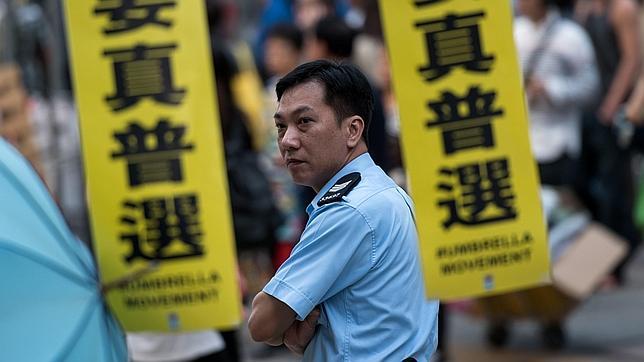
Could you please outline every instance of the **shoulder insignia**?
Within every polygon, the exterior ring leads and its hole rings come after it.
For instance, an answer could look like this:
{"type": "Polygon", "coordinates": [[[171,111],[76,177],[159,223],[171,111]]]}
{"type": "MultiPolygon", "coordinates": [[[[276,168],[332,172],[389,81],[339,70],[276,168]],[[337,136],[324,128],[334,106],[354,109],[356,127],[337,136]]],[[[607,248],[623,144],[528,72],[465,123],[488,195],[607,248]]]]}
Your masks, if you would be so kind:
{"type": "Polygon", "coordinates": [[[342,200],[342,197],[346,195],[359,183],[361,179],[361,175],[357,172],[353,172],[346,175],[340,178],[318,202],[318,206],[320,206],[342,200]]]}

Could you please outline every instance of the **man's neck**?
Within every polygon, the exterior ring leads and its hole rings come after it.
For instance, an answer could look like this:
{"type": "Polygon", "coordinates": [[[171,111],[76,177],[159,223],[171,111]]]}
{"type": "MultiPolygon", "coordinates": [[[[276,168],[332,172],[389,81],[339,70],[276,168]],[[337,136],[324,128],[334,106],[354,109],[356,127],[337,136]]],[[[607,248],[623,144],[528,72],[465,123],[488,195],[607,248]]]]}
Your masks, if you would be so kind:
{"type": "Polygon", "coordinates": [[[360,142],[356,147],[352,149],[348,155],[347,159],[343,165],[340,169],[344,168],[345,166],[355,159],[363,154],[368,152],[367,146],[364,142],[360,142]]]}
{"type": "Polygon", "coordinates": [[[367,146],[363,140],[355,147],[349,151],[345,160],[339,168],[334,172],[332,176],[321,185],[319,187],[311,186],[313,190],[318,194],[322,188],[339,172],[351,162],[360,156],[368,152],[367,146]]]}

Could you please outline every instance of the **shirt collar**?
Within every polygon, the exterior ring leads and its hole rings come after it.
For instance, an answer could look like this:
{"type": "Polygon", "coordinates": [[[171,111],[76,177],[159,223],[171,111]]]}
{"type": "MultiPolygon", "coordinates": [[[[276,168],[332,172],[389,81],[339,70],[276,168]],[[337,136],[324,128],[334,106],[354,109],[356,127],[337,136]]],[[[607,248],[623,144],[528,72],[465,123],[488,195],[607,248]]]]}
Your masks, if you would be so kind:
{"type": "Polygon", "coordinates": [[[316,205],[320,199],[340,178],[352,172],[359,172],[368,168],[375,165],[374,162],[367,151],[351,161],[347,164],[339,171],[322,187],[318,193],[307,207],[306,210],[307,214],[310,216],[315,209],[320,207],[316,205]]]}

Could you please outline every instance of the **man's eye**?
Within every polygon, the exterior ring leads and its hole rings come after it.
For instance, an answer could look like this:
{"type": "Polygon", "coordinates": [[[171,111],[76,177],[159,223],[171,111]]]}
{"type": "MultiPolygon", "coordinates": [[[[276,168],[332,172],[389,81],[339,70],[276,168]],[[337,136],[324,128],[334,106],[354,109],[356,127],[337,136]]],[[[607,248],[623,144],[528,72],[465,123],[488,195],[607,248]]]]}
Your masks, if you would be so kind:
{"type": "Polygon", "coordinates": [[[299,124],[307,124],[311,122],[313,120],[309,118],[301,118],[298,120],[299,124]]]}

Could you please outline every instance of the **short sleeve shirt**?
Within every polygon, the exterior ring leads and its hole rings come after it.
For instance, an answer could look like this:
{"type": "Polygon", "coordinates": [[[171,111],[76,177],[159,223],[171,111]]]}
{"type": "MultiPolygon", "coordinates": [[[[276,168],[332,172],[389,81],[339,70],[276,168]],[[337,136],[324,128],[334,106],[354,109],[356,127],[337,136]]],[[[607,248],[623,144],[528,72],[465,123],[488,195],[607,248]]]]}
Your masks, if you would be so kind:
{"type": "Polygon", "coordinates": [[[315,334],[304,354],[304,361],[401,361],[410,357],[420,361],[428,361],[436,346],[438,302],[426,300],[418,249],[418,243],[411,200],[373,161],[366,152],[350,162],[325,185],[307,208],[309,220],[299,242],[288,258],[265,287],[264,292],[284,302],[294,310],[299,320],[303,320],[316,306],[320,306],[321,314],[315,334]],[[360,172],[361,180],[342,200],[319,206],[318,201],[342,177],[353,172],[360,172]]]}

